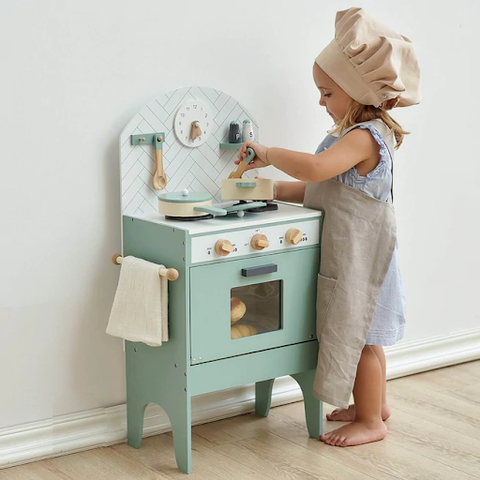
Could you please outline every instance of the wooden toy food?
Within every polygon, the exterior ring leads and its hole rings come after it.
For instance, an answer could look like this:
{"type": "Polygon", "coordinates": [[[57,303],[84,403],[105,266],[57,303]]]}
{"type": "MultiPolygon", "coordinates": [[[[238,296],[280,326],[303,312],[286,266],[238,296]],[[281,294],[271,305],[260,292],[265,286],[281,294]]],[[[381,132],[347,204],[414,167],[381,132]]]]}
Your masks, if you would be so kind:
{"type": "Polygon", "coordinates": [[[231,325],[232,325],[241,319],[245,315],[246,311],[246,306],[244,302],[238,298],[236,297],[231,297],[231,325]]]}
{"type": "Polygon", "coordinates": [[[231,328],[231,339],[235,339],[254,335],[258,333],[257,329],[254,326],[246,324],[241,324],[243,325],[233,325],[231,328]]]}

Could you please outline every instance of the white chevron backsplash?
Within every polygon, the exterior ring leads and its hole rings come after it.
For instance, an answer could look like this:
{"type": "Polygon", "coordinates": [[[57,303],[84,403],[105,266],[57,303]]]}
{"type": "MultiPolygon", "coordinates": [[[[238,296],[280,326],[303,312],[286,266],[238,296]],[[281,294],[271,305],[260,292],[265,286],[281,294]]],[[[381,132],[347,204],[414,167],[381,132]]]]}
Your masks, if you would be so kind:
{"type": "MultiPolygon", "coordinates": [[[[134,216],[149,212],[157,212],[157,194],[165,192],[179,191],[186,188],[192,191],[204,191],[211,194],[215,202],[221,202],[221,180],[227,177],[236,167],[234,163],[238,151],[230,150],[220,150],[219,143],[228,141],[228,135],[230,122],[237,120],[240,124],[247,118],[252,122],[255,138],[259,138],[259,128],[257,123],[243,106],[235,99],[220,91],[205,87],[191,86],[172,91],[153,100],[134,116],[120,135],[121,214],[134,216]],[[213,116],[213,126],[210,137],[203,145],[193,148],[186,147],[177,139],[174,130],[174,119],[177,111],[183,103],[191,99],[197,99],[207,103],[213,116]],[[165,132],[165,140],[163,146],[163,161],[168,183],[164,191],[156,191],[152,186],[152,178],[155,168],[154,149],[153,145],[131,145],[130,135],[154,133],[165,132]]],[[[259,173],[255,170],[244,173],[245,177],[253,177],[259,173]]]]}

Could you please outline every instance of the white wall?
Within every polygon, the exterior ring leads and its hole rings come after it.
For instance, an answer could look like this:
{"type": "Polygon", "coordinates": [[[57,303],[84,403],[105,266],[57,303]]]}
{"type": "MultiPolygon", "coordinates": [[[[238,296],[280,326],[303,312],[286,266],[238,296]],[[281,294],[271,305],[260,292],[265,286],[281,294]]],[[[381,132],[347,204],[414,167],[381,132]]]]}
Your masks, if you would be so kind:
{"type": "MultiPolygon", "coordinates": [[[[317,106],[317,93],[310,76],[314,56],[332,39],[335,11],[349,7],[350,2],[306,0],[294,4],[289,0],[227,2],[218,0],[188,1],[30,1],[0,3],[1,95],[0,119],[2,179],[0,193],[3,206],[0,242],[2,257],[0,281],[0,427],[22,424],[67,413],[125,403],[122,341],[104,334],[119,272],[109,259],[120,247],[118,136],[128,120],[152,98],[184,85],[207,85],[235,96],[260,121],[263,143],[312,152],[330,126],[328,116],[317,106]]],[[[357,2],[415,42],[422,70],[423,104],[395,114],[404,127],[413,132],[397,155],[395,187],[402,263],[409,305],[409,321],[406,342],[475,328],[480,324],[477,298],[479,287],[479,164],[473,145],[479,137],[477,79],[479,75],[477,43],[480,3],[473,0],[438,1],[435,8],[417,0],[394,2],[375,0],[357,2]]]]}

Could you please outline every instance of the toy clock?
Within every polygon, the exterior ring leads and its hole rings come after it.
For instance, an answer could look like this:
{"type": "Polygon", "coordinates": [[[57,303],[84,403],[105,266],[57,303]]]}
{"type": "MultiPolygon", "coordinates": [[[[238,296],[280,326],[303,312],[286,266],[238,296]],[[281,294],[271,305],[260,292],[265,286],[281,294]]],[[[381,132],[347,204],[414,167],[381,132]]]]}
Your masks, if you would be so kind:
{"type": "Polygon", "coordinates": [[[174,125],[175,134],[180,142],[187,147],[197,147],[205,143],[210,135],[211,128],[210,128],[212,116],[208,105],[201,100],[191,99],[180,106],[175,116],[174,125]]]}

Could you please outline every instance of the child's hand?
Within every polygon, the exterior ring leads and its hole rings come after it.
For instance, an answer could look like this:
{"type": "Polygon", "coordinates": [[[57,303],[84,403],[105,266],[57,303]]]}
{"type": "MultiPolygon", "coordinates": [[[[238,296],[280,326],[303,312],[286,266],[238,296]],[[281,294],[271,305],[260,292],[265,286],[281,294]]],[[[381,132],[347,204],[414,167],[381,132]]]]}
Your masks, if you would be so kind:
{"type": "Polygon", "coordinates": [[[244,143],[239,151],[238,157],[234,163],[237,164],[242,160],[246,158],[247,154],[247,148],[251,147],[255,152],[255,156],[253,160],[248,164],[245,170],[246,171],[257,168],[262,168],[270,165],[267,159],[267,148],[259,143],[246,141],[244,143]]]}

